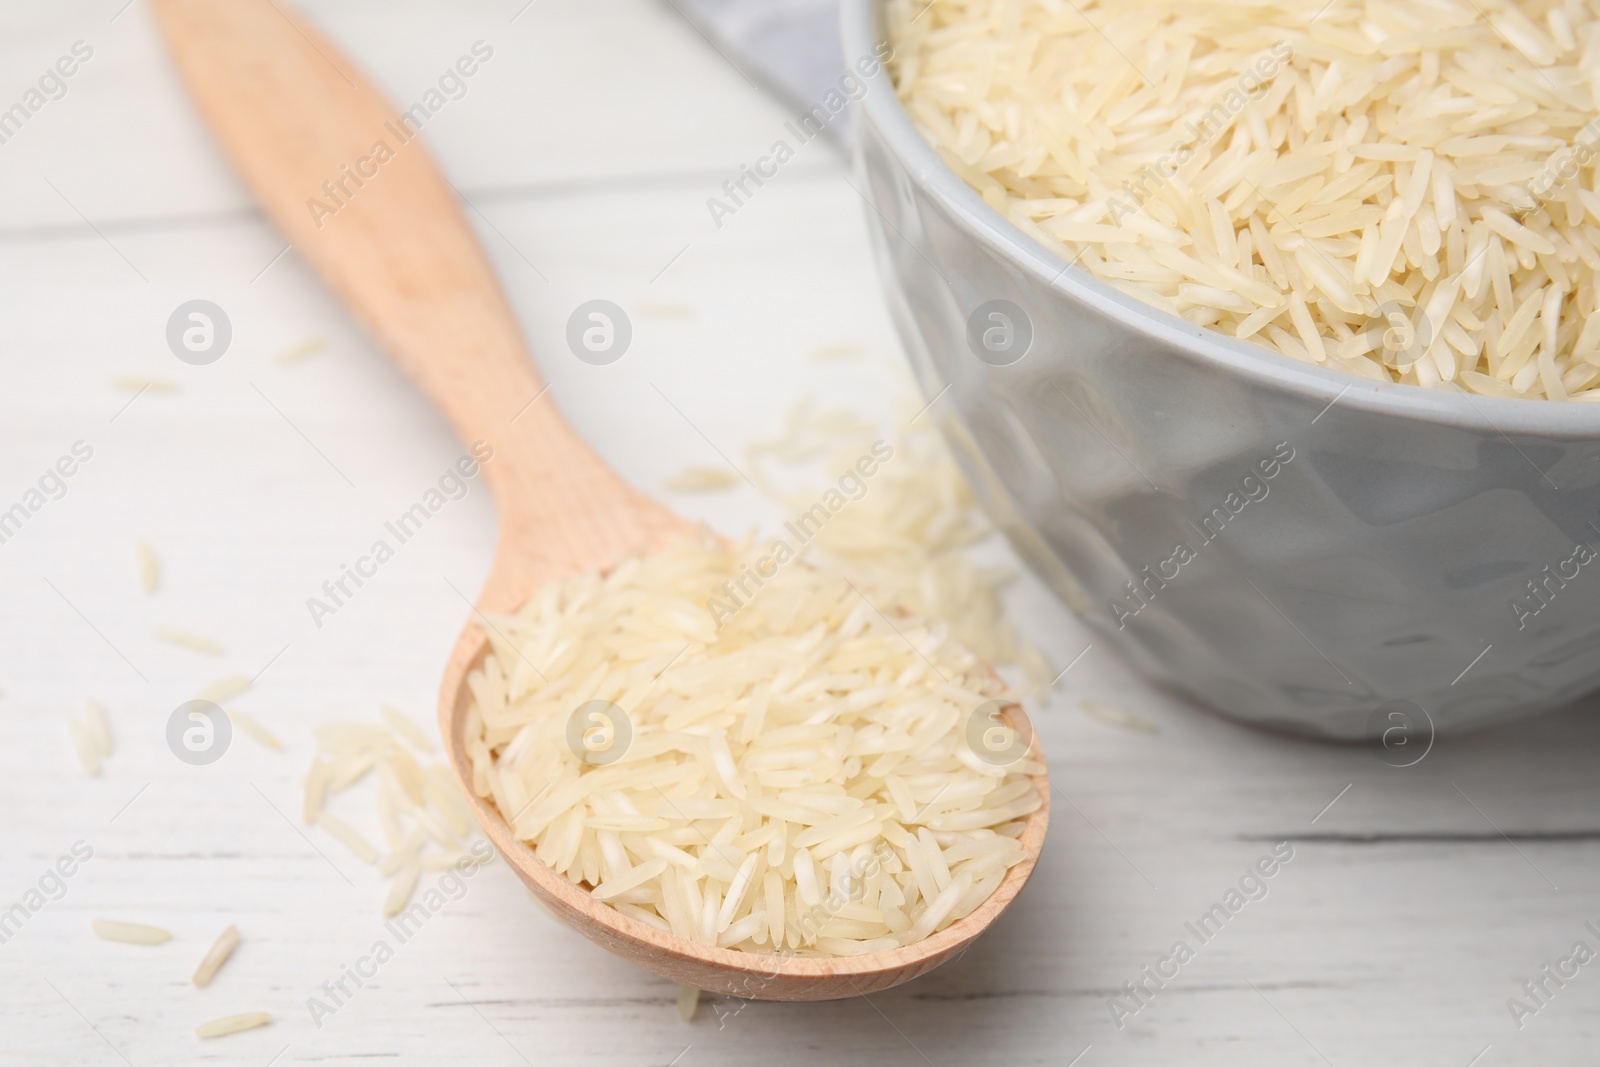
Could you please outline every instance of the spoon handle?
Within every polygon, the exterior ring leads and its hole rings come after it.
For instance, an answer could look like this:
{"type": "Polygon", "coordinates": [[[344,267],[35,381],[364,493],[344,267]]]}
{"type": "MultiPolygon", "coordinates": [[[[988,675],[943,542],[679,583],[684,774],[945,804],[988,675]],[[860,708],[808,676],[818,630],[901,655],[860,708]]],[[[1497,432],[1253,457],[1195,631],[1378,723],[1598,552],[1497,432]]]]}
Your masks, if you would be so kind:
{"type": "Polygon", "coordinates": [[[464,442],[488,444],[495,456],[483,469],[500,508],[502,531],[501,582],[492,599],[514,601],[530,593],[539,579],[610,562],[674,519],[612,472],[567,425],[544,390],[501,289],[459,207],[454,189],[436,168],[411,122],[384,99],[338,51],[291,10],[270,0],[156,0],[154,8],[178,68],[214,135],[271,220],[342,301],[437,405],[464,442]],[[537,566],[517,566],[507,542],[540,557],[537,566]]]}

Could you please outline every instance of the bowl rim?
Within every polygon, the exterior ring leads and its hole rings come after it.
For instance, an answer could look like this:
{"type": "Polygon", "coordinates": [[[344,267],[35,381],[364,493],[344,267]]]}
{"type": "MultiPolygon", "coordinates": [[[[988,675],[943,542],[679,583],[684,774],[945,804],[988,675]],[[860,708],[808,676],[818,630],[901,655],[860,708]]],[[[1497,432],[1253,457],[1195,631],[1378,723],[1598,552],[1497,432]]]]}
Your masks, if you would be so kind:
{"type": "MultiPolygon", "coordinates": [[[[1449,390],[1367,380],[1298,360],[1191,323],[1117,290],[1034,239],[998,212],[949,167],[915,127],[896,92],[885,62],[874,73],[861,77],[865,89],[855,104],[855,141],[858,160],[865,122],[869,120],[918,187],[947,211],[958,226],[1048,289],[1092,310],[1120,326],[1167,343],[1172,351],[1191,362],[1220,369],[1254,384],[1315,404],[1324,412],[1336,405],[1474,432],[1549,438],[1600,439],[1600,404],[1476,396],[1459,387],[1449,390]]],[[[886,0],[840,0],[844,58],[851,74],[862,75],[853,58],[873,56],[875,45],[888,39],[883,23],[886,0]]]]}

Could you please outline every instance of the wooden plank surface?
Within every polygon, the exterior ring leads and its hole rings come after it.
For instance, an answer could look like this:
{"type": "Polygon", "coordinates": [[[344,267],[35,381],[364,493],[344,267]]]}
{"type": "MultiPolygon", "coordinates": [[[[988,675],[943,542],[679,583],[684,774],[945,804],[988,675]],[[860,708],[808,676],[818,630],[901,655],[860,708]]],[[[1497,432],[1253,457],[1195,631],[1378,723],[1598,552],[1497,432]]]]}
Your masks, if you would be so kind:
{"type": "MultiPolygon", "coordinates": [[[[1582,940],[1599,952],[1600,765],[1595,706],[1438,744],[1418,766],[1396,770],[1366,751],[1285,740],[1242,729],[1145,687],[1103,649],[1091,648],[1033,710],[1061,792],[1040,871],[1010,914],[957,963],[869,1001],[813,1005],[709,1002],[691,1025],[677,1019],[673,988],[606,955],[541,914],[501,864],[486,869],[319,1029],[305,1003],[382,935],[379,878],[327,840],[296,831],[298,794],[315,723],[371,717],[386,699],[428,722],[440,667],[490,559],[494,522],[480,487],[446,509],[337,616],[316,629],[303,603],[459,456],[461,445],[256,216],[181,95],[141,2],[12,5],[0,15],[0,109],[81,39],[95,54],[0,150],[0,336],[8,379],[0,397],[0,511],[81,439],[94,454],[0,551],[1,913],[80,840],[95,853],[0,948],[0,1063],[545,1062],[609,1065],[795,1063],[1096,1064],[1557,1064],[1591,1059],[1600,1020],[1600,965],[1583,967],[1518,1026],[1506,1003],[1582,940]],[[170,709],[218,676],[262,673],[238,705],[270,724],[289,747],[281,756],[242,740],[211,768],[178,763],[163,740],[170,709]],[[198,296],[225,307],[235,328],[230,353],[205,368],[178,363],[163,340],[171,309],[198,296]],[[87,696],[107,706],[118,748],[95,780],[76,769],[65,724],[87,696]],[[1294,855],[1205,943],[1188,929],[1282,841],[1294,855]],[[157,923],[176,935],[161,947],[113,945],[89,934],[95,916],[157,923]],[[197,1022],[248,1009],[274,1012],[270,1027],[208,1043],[192,1037],[197,1022]],[[244,941],[207,990],[187,980],[215,934],[232,922],[244,941]],[[1112,999],[1182,940],[1194,956],[1139,1001],[1112,999]],[[227,648],[214,660],[154,641],[160,623],[209,632],[227,648]],[[155,597],[138,593],[132,543],[141,536],[158,548],[166,574],[155,597]],[[1107,700],[1153,723],[1153,734],[1117,729],[1082,713],[1082,698],[1107,700]],[[311,336],[327,347],[298,365],[273,357],[311,336]],[[167,379],[176,393],[119,389],[121,376],[167,379]]],[[[847,166],[828,144],[815,142],[719,230],[704,200],[780,134],[784,117],[661,4],[643,0],[436,3],[323,0],[309,14],[397,99],[415,100],[478,39],[496,54],[424,134],[471,213],[556,396],[578,430],[634,483],[724,530],[741,531],[777,517],[753,492],[672,497],[663,481],[764,434],[802,393],[891,422],[905,387],[847,166]],[[635,346],[618,364],[595,368],[567,356],[562,331],[573,306],[600,296],[633,311],[635,346]],[[819,364],[808,353],[831,342],[861,345],[862,360],[819,364]]],[[[1018,619],[1061,669],[1090,644],[1086,632],[1026,578],[1011,593],[1018,619]]]]}

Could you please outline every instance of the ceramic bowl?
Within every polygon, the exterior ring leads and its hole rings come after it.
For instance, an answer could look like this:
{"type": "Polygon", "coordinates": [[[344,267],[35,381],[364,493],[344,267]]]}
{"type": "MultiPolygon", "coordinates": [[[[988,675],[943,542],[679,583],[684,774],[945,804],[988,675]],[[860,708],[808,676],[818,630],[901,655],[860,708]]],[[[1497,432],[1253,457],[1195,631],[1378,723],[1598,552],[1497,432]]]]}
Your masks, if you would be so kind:
{"type": "MultiPolygon", "coordinates": [[[[1005,220],[941,161],[910,121],[885,70],[868,77],[856,107],[857,171],[888,300],[920,387],[991,514],[1029,564],[1095,632],[1094,645],[1117,650],[1150,679],[1240,720],[1297,733],[1347,739],[1478,726],[1560,706],[1600,687],[1600,534],[1600,405],[1495,398],[1367,381],[1293,360],[1163,313],[1098,281],[1005,220]]],[[[886,38],[882,0],[843,0],[844,54],[852,65],[886,38]]]]}

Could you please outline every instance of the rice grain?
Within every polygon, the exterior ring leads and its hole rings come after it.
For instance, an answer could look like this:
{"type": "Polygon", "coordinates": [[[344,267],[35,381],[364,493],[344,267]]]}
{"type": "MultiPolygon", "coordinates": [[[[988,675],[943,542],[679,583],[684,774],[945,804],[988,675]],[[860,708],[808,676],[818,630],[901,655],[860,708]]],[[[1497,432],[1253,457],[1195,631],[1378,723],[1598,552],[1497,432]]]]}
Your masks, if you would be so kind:
{"type": "Polygon", "coordinates": [[[217,1018],[201,1024],[195,1028],[196,1035],[201,1038],[215,1038],[263,1026],[270,1022],[272,1016],[266,1012],[248,1012],[217,1018]]]}
{"type": "Polygon", "coordinates": [[[218,937],[197,967],[192,977],[193,985],[203,988],[209,984],[223,965],[231,956],[238,944],[240,939],[236,926],[230,925],[218,937]]]}
{"type": "Polygon", "coordinates": [[[169,941],[172,935],[167,930],[149,925],[110,920],[96,919],[91,924],[93,931],[102,939],[132,944],[154,945],[169,941]]]}
{"type": "Polygon", "coordinates": [[[135,547],[137,567],[141,591],[147,595],[153,594],[158,589],[160,582],[160,563],[152,547],[145,540],[138,540],[135,547]]]}
{"type": "Polygon", "coordinates": [[[891,72],[910,117],[943,159],[1007,218],[1096,277],[1174,315],[1295,358],[1403,384],[1562,401],[1600,391],[1600,377],[1587,373],[1576,327],[1600,311],[1600,154],[1595,120],[1600,111],[1600,13],[1587,0],[1390,0],[1379,8],[1360,0],[1321,3],[1152,0],[1005,0],[890,0],[891,72]],[[1392,304],[1413,317],[1445,290],[1479,326],[1451,329],[1430,313],[1431,333],[1415,347],[1346,343],[1379,332],[1392,304]],[[1543,340],[1508,357],[1477,341],[1507,327],[1530,291],[1548,293],[1543,340]]]}
{"type": "Polygon", "coordinates": [[[222,646],[207,636],[177,627],[157,626],[152,629],[157,639],[172,645],[213,656],[222,656],[225,651],[222,646]]]}
{"type": "Polygon", "coordinates": [[[356,830],[343,821],[325,811],[320,813],[316,821],[323,829],[342,843],[353,854],[368,864],[377,864],[379,859],[377,852],[356,830]]]}
{"type": "Polygon", "coordinates": [[[240,675],[233,675],[222,679],[196,693],[195,699],[205,700],[219,704],[246,691],[253,684],[250,678],[240,675]]]}
{"type": "Polygon", "coordinates": [[[243,732],[262,745],[276,751],[283,751],[283,744],[256,719],[244,712],[234,708],[226,709],[231,722],[243,732]]]}

